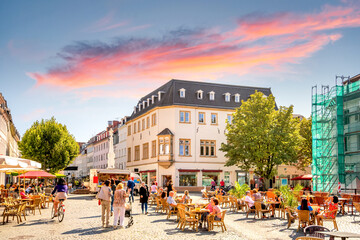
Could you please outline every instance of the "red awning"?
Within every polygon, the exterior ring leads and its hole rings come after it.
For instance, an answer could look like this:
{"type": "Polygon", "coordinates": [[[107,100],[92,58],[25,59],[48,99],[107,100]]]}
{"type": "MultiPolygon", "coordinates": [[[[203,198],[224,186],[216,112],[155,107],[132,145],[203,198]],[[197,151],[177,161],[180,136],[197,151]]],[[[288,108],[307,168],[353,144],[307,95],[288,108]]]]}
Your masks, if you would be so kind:
{"type": "Polygon", "coordinates": [[[200,170],[192,169],[178,169],[179,172],[200,172],[200,170]]]}
{"type": "Polygon", "coordinates": [[[146,170],[144,171],[139,171],[139,173],[143,173],[152,172],[156,172],[156,170],[146,170]]]}
{"type": "Polygon", "coordinates": [[[202,170],[202,172],[222,172],[222,170],[202,170]]]}
{"type": "Polygon", "coordinates": [[[23,178],[36,178],[40,177],[49,178],[55,178],[56,176],[44,171],[30,171],[26,173],[18,176],[18,177],[23,178]]]}
{"type": "Polygon", "coordinates": [[[312,180],[312,175],[310,174],[308,175],[304,175],[293,178],[290,180],[312,180]]]}

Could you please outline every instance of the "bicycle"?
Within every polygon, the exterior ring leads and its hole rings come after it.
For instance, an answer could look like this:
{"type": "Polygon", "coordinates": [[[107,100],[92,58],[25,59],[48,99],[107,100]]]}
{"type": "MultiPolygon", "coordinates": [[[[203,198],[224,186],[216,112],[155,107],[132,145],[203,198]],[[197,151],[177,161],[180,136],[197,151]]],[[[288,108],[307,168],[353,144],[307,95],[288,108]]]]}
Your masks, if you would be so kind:
{"type": "MultiPolygon", "coordinates": [[[[64,199],[59,199],[59,203],[58,208],[57,215],[59,222],[62,222],[64,218],[65,212],[65,206],[63,202],[66,200],[64,199]]],[[[51,215],[51,219],[55,218],[55,212],[54,203],[54,199],[53,201],[53,205],[51,215]]]]}

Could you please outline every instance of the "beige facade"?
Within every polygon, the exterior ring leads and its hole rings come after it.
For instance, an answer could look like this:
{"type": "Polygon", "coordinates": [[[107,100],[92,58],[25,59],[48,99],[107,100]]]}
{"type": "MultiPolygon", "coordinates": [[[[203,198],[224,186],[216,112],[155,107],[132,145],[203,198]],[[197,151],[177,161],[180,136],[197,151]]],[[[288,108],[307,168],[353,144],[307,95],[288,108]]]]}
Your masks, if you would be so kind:
{"type": "MultiPolygon", "coordinates": [[[[12,118],[11,112],[7,105],[7,101],[6,101],[0,92],[0,155],[15,157],[20,157],[20,152],[18,148],[18,141],[20,141],[20,135],[14,125],[12,118]]],[[[0,185],[9,183],[12,177],[9,175],[5,175],[5,173],[0,173],[0,185]]]]}
{"type": "Polygon", "coordinates": [[[226,160],[224,153],[219,150],[221,143],[226,141],[225,131],[227,122],[226,120],[232,116],[233,110],[180,106],[169,106],[165,107],[159,107],[147,112],[143,115],[131,120],[127,124],[129,132],[131,128],[131,135],[128,131],[127,147],[129,153],[127,167],[132,171],[138,170],[143,177],[149,183],[156,178],[159,184],[163,186],[170,178],[174,183],[175,187],[189,187],[188,184],[194,185],[193,187],[201,187],[210,183],[211,179],[216,179],[219,185],[221,178],[232,184],[236,181],[236,167],[224,167],[226,160]],[[165,128],[169,128],[170,132],[159,135],[165,128]],[[149,117],[151,124],[146,124],[149,117]]]}

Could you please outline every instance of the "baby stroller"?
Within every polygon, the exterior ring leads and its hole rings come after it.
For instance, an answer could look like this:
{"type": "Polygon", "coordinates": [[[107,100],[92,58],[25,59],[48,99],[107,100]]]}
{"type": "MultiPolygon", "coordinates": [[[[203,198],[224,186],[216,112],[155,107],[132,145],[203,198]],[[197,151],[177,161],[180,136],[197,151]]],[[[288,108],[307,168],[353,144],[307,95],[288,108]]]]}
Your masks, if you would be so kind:
{"type": "Polygon", "coordinates": [[[129,219],[128,225],[125,227],[127,228],[131,227],[133,224],[132,209],[132,204],[130,203],[126,203],[125,206],[125,217],[128,217],[129,219]]]}

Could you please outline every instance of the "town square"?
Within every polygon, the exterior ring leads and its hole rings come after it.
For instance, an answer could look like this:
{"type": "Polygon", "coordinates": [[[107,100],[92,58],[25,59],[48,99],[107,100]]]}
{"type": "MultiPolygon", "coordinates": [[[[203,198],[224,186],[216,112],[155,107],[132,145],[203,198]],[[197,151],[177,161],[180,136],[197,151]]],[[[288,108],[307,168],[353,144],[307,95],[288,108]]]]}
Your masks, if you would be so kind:
{"type": "Polygon", "coordinates": [[[358,54],[360,50],[360,2],[355,0],[307,1],[158,1],[83,0],[75,1],[16,0],[0,2],[0,163],[0,239],[270,239],[318,240],[323,239],[360,239],[360,74],[358,54]]]}

